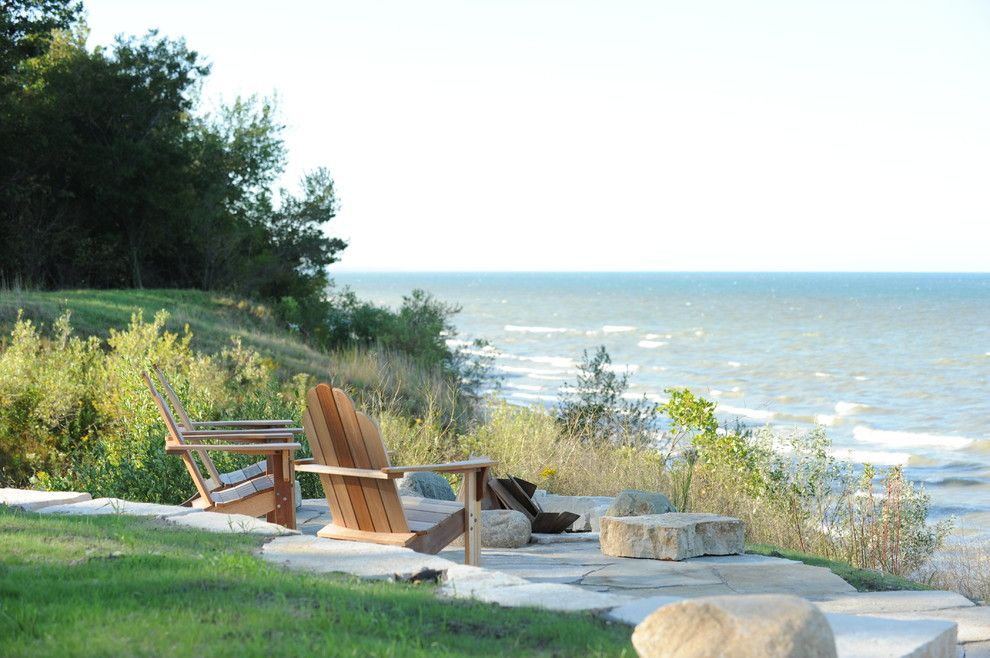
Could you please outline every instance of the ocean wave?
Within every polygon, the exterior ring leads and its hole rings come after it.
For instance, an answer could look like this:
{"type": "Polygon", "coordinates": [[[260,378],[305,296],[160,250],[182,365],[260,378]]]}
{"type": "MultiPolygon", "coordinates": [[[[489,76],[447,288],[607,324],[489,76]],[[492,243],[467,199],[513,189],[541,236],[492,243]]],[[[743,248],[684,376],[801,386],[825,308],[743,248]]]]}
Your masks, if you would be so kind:
{"type": "Polygon", "coordinates": [[[541,334],[558,333],[565,333],[571,330],[566,328],[558,327],[530,326],[504,325],[504,331],[520,333],[537,333],[541,334]]]}
{"type": "Polygon", "coordinates": [[[534,385],[519,384],[508,382],[502,385],[506,388],[525,391],[538,392],[544,390],[544,386],[534,385]]]}
{"type": "Polygon", "coordinates": [[[863,410],[869,409],[870,405],[858,403],[839,401],[834,408],[837,415],[848,415],[857,413],[863,410]]]}
{"type": "Polygon", "coordinates": [[[529,362],[544,364],[559,368],[567,368],[567,369],[576,367],[574,360],[568,357],[540,356],[528,357],[530,356],[517,356],[516,359],[529,362]]]}
{"type": "Polygon", "coordinates": [[[637,343],[638,347],[652,349],[663,346],[669,344],[664,341],[649,340],[641,340],[637,343]]]}
{"type": "Polygon", "coordinates": [[[656,393],[651,392],[641,393],[626,392],[622,394],[621,398],[628,400],[640,400],[644,398],[657,403],[664,404],[670,400],[656,393]]]}
{"type": "Polygon", "coordinates": [[[814,376],[820,378],[831,378],[833,375],[823,372],[816,372],[815,371],[814,376]]]}
{"type": "Polygon", "coordinates": [[[725,393],[721,390],[717,389],[710,389],[709,391],[709,395],[713,397],[718,397],[723,395],[725,393]]]}
{"type": "Polygon", "coordinates": [[[773,419],[777,416],[776,412],[765,410],[755,409],[725,405],[720,404],[716,408],[716,413],[720,413],[724,415],[730,415],[748,418],[756,420],[763,420],[768,421],[773,419]]]}
{"type": "Polygon", "coordinates": [[[869,378],[866,376],[858,375],[860,376],[856,376],[853,378],[857,381],[867,381],[869,378]]]}
{"type": "Polygon", "coordinates": [[[910,453],[904,452],[893,452],[839,448],[829,448],[828,453],[834,458],[841,461],[856,463],[862,463],[880,466],[904,466],[910,461],[911,457],[910,453]]]}
{"type": "Polygon", "coordinates": [[[556,401],[557,399],[555,396],[543,394],[520,392],[513,392],[510,398],[531,400],[548,401],[556,401]]]}
{"type": "Polygon", "coordinates": [[[862,425],[854,427],[853,436],[855,440],[866,443],[884,444],[902,448],[923,447],[931,447],[949,450],[963,450],[973,445],[976,440],[965,437],[895,431],[877,430],[862,425]]]}
{"type": "Polygon", "coordinates": [[[727,363],[730,367],[737,368],[741,367],[742,363],[735,361],[728,361],[727,363]]]}
{"type": "Polygon", "coordinates": [[[604,369],[610,372],[618,374],[627,374],[634,373],[640,370],[640,366],[635,364],[609,364],[604,367],[604,369]]]}
{"type": "Polygon", "coordinates": [[[521,366],[511,366],[499,364],[495,367],[503,372],[533,376],[536,375],[562,375],[566,373],[562,370],[550,369],[533,368],[521,366]]]}
{"type": "Polygon", "coordinates": [[[836,415],[826,414],[816,414],[815,417],[815,423],[820,425],[827,426],[833,426],[836,420],[836,415]]]}
{"type": "Polygon", "coordinates": [[[624,333],[634,331],[637,329],[633,326],[619,325],[604,325],[601,331],[606,334],[615,333],[624,333]]]}
{"type": "Polygon", "coordinates": [[[538,374],[534,373],[528,375],[529,378],[550,381],[567,381],[569,377],[561,375],[538,374]]]}

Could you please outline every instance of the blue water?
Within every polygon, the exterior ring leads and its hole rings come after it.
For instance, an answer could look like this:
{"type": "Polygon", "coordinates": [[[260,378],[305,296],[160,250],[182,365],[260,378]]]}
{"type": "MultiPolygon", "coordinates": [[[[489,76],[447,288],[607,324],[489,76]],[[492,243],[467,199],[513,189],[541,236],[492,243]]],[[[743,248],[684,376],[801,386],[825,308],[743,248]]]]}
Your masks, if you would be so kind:
{"type": "Polygon", "coordinates": [[[685,386],[718,403],[722,418],[783,427],[810,427],[816,422],[826,425],[838,458],[882,464],[905,464],[909,477],[924,483],[933,497],[936,516],[956,514],[963,525],[990,529],[990,274],[476,273],[351,273],[335,275],[338,285],[350,285],[360,297],[395,307],[415,287],[463,307],[456,319],[460,339],[486,338],[497,349],[496,368],[506,377],[502,395],[516,404],[552,404],[561,386],[572,381],[583,351],[605,345],[617,367],[630,373],[631,393],[662,400],[664,388],[685,386]]]}

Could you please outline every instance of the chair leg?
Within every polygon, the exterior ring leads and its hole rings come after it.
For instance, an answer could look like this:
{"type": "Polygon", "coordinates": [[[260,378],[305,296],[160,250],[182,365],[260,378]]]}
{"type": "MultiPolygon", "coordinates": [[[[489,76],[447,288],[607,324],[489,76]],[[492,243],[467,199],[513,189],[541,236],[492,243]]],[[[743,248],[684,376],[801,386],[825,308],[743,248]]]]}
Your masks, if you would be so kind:
{"type": "Polygon", "coordinates": [[[464,507],[465,521],[464,550],[464,562],[469,565],[480,566],[480,546],[481,542],[480,531],[480,500],[478,494],[478,471],[469,471],[465,473],[462,489],[465,493],[464,507]]]}
{"type": "Polygon", "coordinates": [[[268,458],[269,473],[273,476],[276,507],[266,517],[268,521],[273,522],[291,529],[296,529],[294,478],[294,470],[291,455],[287,452],[281,451],[268,458]]]}

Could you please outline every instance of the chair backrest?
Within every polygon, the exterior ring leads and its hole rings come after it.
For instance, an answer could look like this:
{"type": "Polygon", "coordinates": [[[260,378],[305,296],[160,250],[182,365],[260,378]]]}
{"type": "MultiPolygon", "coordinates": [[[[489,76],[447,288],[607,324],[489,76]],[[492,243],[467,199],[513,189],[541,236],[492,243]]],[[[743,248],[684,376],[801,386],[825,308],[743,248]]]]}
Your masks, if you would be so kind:
{"type": "MultiPolygon", "coordinates": [[[[306,392],[307,408],[303,418],[303,425],[316,462],[322,465],[366,469],[380,469],[390,465],[379,430],[369,416],[355,410],[353,403],[345,393],[326,384],[320,384],[306,392]]],[[[353,529],[384,533],[408,533],[409,528],[394,479],[360,478],[335,475],[320,475],[334,524],[353,529]]]]}
{"type": "MultiPolygon", "coordinates": [[[[147,372],[142,372],[142,376],[157,406],[168,431],[165,444],[181,445],[185,443],[180,429],[171,411],[147,372]]],[[[210,493],[211,489],[216,487],[210,487],[202,474],[191,453],[187,451],[180,453],[181,458],[195,485],[200,496],[207,500],[211,500],[210,493]]],[[[197,451],[205,461],[210,459],[203,451],[197,451]]]]}
{"type": "Polygon", "coordinates": [[[181,400],[178,396],[165,375],[158,365],[154,365],[153,368],[161,384],[163,389],[178,417],[178,421],[184,429],[193,430],[193,425],[191,419],[186,410],[181,400]]]}

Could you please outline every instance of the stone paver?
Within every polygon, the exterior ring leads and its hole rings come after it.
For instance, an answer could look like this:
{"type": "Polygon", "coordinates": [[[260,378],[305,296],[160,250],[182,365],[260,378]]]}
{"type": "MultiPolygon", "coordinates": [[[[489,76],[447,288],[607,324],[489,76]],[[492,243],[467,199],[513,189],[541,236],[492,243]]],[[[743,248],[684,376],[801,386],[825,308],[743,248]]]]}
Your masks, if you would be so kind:
{"type": "Polygon", "coordinates": [[[193,512],[188,514],[163,517],[167,523],[217,533],[238,533],[268,536],[296,535],[300,533],[296,530],[291,530],[282,526],[249,516],[238,514],[224,514],[213,512],[193,512]]]}
{"type": "Polygon", "coordinates": [[[728,564],[716,565],[712,567],[727,585],[739,594],[773,593],[788,593],[811,598],[822,598],[835,595],[855,592],[855,588],[828,569],[797,563],[780,565],[772,564],[763,565],[743,564],[736,566],[728,564]]]}
{"type": "Polygon", "coordinates": [[[442,571],[457,566],[454,562],[435,556],[418,553],[403,547],[330,540],[304,535],[278,537],[262,546],[261,556],[266,560],[284,565],[291,569],[327,573],[339,572],[366,578],[378,579],[409,576],[427,569],[442,571]]]}
{"type": "Polygon", "coordinates": [[[553,544],[590,542],[595,544],[596,550],[598,545],[600,536],[598,532],[564,532],[559,534],[539,533],[532,533],[530,537],[530,543],[535,544],[553,544]]]}
{"type": "Polygon", "coordinates": [[[913,622],[905,622],[866,616],[859,616],[829,613],[826,617],[831,625],[835,634],[837,653],[840,658],[957,658],[955,625],[946,621],[928,620],[913,622]]]}
{"type": "Polygon", "coordinates": [[[81,492],[55,491],[40,491],[9,488],[0,488],[0,504],[16,507],[25,511],[36,511],[48,506],[70,504],[89,500],[93,497],[89,493],[81,492]]]}
{"type": "Polygon", "coordinates": [[[904,620],[937,619],[956,622],[959,626],[958,633],[958,641],[964,643],[985,642],[990,641],[990,606],[975,606],[969,607],[944,609],[914,612],[884,612],[870,613],[880,617],[904,620]]]}
{"type": "Polygon", "coordinates": [[[990,642],[979,642],[963,645],[965,653],[965,658],[990,658],[990,642]]]}
{"type": "Polygon", "coordinates": [[[649,560],[625,560],[596,569],[583,579],[581,584],[623,589],[662,588],[675,586],[688,587],[711,585],[720,585],[724,582],[711,567],[681,563],[672,563],[649,560]]]}
{"type": "Polygon", "coordinates": [[[117,514],[136,516],[168,517],[188,514],[196,512],[195,508],[160,504],[134,502],[116,498],[99,498],[70,504],[48,506],[37,511],[43,514],[58,514],[95,516],[117,514]]]}
{"type": "MultiPolygon", "coordinates": [[[[581,588],[563,584],[549,583],[530,583],[514,586],[485,588],[475,591],[471,597],[484,602],[495,603],[504,607],[537,607],[562,611],[582,611],[605,610],[621,605],[628,601],[629,597],[617,594],[596,592],[581,588]]],[[[445,590],[441,586],[441,594],[445,590]]]]}
{"type": "Polygon", "coordinates": [[[943,591],[891,591],[889,592],[861,592],[833,597],[826,600],[815,601],[816,605],[825,612],[851,614],[865,614],[872,615],[882,612],[896,612],[927,611],[951,608],[970,607],[974,605],[970,600],[955,592],[943,591]]]}

